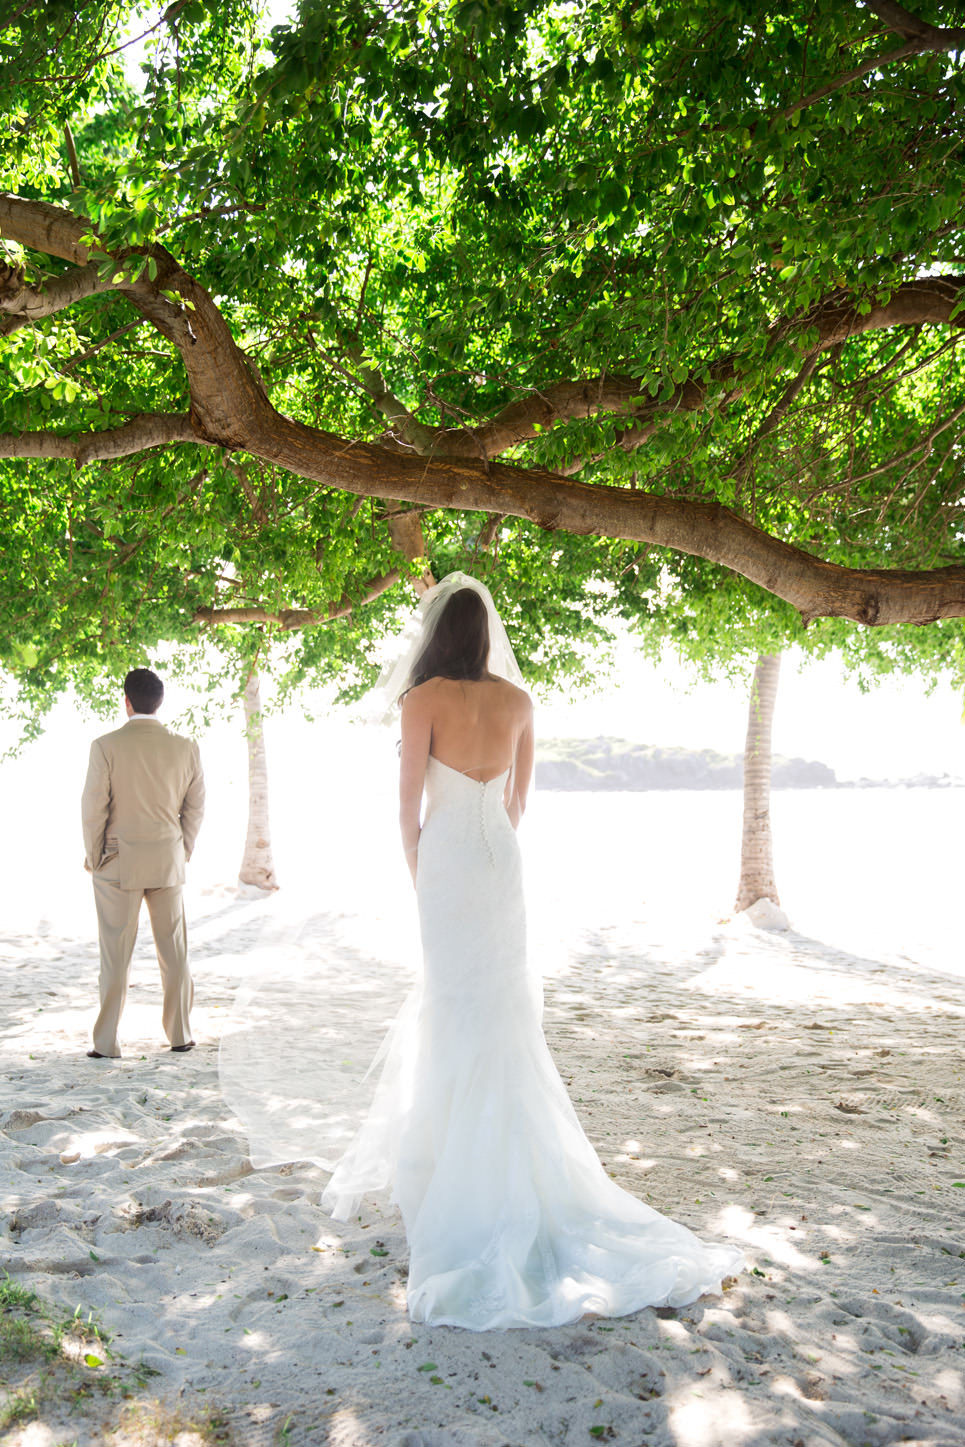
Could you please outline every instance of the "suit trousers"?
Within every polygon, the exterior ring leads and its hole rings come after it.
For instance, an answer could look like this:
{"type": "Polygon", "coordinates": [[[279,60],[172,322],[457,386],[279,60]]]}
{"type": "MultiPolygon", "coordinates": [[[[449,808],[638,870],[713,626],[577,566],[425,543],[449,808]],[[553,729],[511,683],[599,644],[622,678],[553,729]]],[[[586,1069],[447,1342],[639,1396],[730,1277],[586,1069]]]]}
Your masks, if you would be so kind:
{"type": "Polygon", "coordinates": [[[135,943],[141,902],[146,900],[161,974],[163,994],[162,1025],[171,1046],[183,1045],[191,1039],[189,1017],[194,991],[188,964],[186,923],[181,885],[129,890],[122,889],[107,866],[107,878],[101,869],[93,877],[100,946],[100,1009],[93,1031],[93,1048],[104,1056],[119,1056],[118,1027],[126,999],[131,961],[135,943]]]}

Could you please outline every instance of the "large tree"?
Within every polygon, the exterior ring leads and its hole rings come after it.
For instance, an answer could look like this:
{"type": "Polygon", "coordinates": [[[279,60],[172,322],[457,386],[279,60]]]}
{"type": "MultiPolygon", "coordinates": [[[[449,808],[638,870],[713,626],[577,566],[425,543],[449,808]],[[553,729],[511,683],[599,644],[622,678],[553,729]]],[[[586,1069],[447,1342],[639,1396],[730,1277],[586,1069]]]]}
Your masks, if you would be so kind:
{"type": "MultiPolygon", "coordinates": [[[[141,82],[133,85],[122,60],[139,8],[114,0],[78,6],[29,2],[14,7],[0,34],[0,231],[7,253],[0,281],[0,450],[6,556],[0,617],[5,659],[45,689],[76,655],[92,678],[136,611],[140,639],[232,607],[285,631],[359,596],[392,565],[383,517],[415,506],[441,559],[465,557],[468,538],[505,539],[504,601],[538,632],[545,624],[524,590],[537,577],[591,579],[596,603],[645,620],[671,596],[732,595],[730,575],[785,637],[799,619],[839,618],[880,625],[965,616],[962,549],[963,305],[962,27],[950,2],[915,16],[887,0],[862,5],[702,3],[660,11],[610,3],[444,4],[431,8],[308,0],[265,40],[254,4],[176,0],[147,29],[141,82]],[[109,551],[108,578],[82,560],[109,551]],[[790,606],[761,609],[759,589],[790,606]],[[26,598],[50,594],[52,617],[26,598]]],[[[348,633],[318,628],[309,650],[347,657],[348,633]]]]}

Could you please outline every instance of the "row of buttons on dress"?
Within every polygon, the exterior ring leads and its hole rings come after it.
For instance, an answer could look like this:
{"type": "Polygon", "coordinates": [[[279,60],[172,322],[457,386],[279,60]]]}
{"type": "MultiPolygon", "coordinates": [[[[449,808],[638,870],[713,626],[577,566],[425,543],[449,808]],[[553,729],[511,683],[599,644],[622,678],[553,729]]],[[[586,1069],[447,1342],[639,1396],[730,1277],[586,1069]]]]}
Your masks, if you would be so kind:
{"type": "Polygon", "coordinates": [[[478,796],[479,800],[480,831],[487,850],[491,866],[495,869],[496,861],[494,852],[487,828],[486,813],[487,783],[492,781],[472,781],[479,784],[478,796]]]}

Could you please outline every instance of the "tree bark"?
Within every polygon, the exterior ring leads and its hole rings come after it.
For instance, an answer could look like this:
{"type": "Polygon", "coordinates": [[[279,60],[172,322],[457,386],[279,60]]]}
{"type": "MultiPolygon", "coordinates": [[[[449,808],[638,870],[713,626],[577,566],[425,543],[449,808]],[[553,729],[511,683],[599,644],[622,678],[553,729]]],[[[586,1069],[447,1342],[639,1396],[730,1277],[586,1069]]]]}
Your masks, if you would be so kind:
{"type": "Polygon", "coordinates": [[[243,701],[248,757],[249,806],[247,836],[239,876],[240,883],[271,891],[278,888],[272,856],[269,815],[267,761],[262,719],[258,668],[252,667],[243,694],[243,701]]]}
{"type": "Polygon", "coordinates": [[[420,512],[416,510],[393,512],[387,519],[389,533],[393,547],[410,561],[422,564],[418,574],[414,575],[412,581],[416,592],[419,597],[435,584],[435,578],[425,562],[425,545],[420,512]]]}
{"type": "Polygon", "coordinates": [[[346,593],[339,602],[331,604],[326,610],[289,609],[273,612],[257,606],[245,607],[207,607],[198,609],[191,620],[197,624],[275,623],[282,629],[288,631],[319,625],[351,614],[355,608],[372,601],[397,583],[402,575],[397,568],[372,580],[361,597],[355,598],[346,593]]]}
{"type": "MultiPolygon", "coordinates": [[[[681,383],[665,402],[635,397],[640,381],[630,377],[557,382],[512,404],[488,424],[436,434],[429,455],[349,440],[293,420],[275,410],[253,365],[236,342],[213,297],[161,247],[152,247],[157,276],[118,281],[116,288],[179,351],[191,396],[189,415],[143,415],[116,429],[65,435],[46,431],[0,436],[0,457],[71,457],[78,465],[141,451],[169,440],[241,450],[295,474],[357,496],[389,498],[423,507],[485,512],[525,518],[546,529],[636,541],[699,556],[739,573],[796,608],[806,624],[819,617],[843,617],[867,625],[918,623],[965,615],[965,566],[926,570],[852,569],[829,563],[767,532],[720,503],[576,481],[555,473],[493,461],[491,453],[549,423],[606,411],[632,421],[621,446],[636,447],[664,415],[723,407],[742,393],[734,357],[724,357],[681,383]],[[474,455],[439,455],[456,444],[474,455]]],[[[894,327],[965,326],[965,277],[956,274],[910,279],[862,313],[860,296],[835,290],[805,316],[780,319],[771,329],[775,338],[809,332],[800,360],[862,333],[894,327]]],[[[48,204],[0,193],[0,233],[31,249],[88,267],[91,222],[48,204]]],[[[28,307],[39,300],[22,294],[18,278],[10,277],[7,305],[28,307]]],[[[71,287],[58,282],[57,298],[64,300],[71,287]]],[[[129,253],[118,252],[112,257],[120,269],[129,253]]]]}
{"type": "Polygon", "coordinates": [[[744,799],[741,868],[735,909],[740,913],[764,898],[779,906],[780,900],[774,879],[770,814],[771,760],[771,734],[781,658],[780,654],[759,656],[751,688],[745,747],[743,793],[744,799]]]}

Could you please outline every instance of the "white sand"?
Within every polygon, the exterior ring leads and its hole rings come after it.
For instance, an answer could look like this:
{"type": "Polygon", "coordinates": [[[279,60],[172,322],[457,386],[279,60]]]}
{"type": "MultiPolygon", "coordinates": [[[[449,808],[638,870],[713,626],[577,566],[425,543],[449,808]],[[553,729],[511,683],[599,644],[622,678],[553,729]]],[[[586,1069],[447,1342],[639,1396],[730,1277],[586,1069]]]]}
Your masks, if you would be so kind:
{"type": "MultiPolygon", "coordinates": [[[[795,934],[764,933],[736,924],[711,928],[698,951],[605,928],[590,936],[547,989],[547,1034],[591,1137],[617,1180],[704,1235],[743,1242],[752,1269],[731,1292],[686,1309],[554,1330],[481,1335],[409,1326],[404,1308],[405,1241],[396,1215],[373,1208],[349,1227],[333,1226],[315,1203],[325,1175],[311,1166],[249,1173],[244,1139],[217,1092],[218,1017],[228,1010],[247,940],[257,945],[262,903],[208,898],[193,933],[200,990],[196,1052],[178,1058],[158,1042],[159,993],[143,937],[122,1062],[90,1062],[84,1057],[96,969],[90,940],[21,937],[4,945],[8,1018],[0,1112],[5,1227],[0,1266],[56,1304],[96,1311],[126,1359],[156,1368],[152,1394],[227,1408],[237,1441],[274,1442],[287,1421],[289,1442],[433,1444],[585,1442],[599,1425],[620,1441],[655,1444],[965,1442],[964,1190],[962,1029],[965,1001],[962,979],[851,956],[795,934]]],[[[96,1402],[68,1431],[80,1443],[104,1441],[96,1402]]],[[[9,1434],[10,1444],[64,1441],[64,1429],[42,1438],[34,1425],[9,1434]]],[[[352,921],[317,919],[314,931],[339,929],[352,949],[352,921]]]]}
{"type": "MultiPolygon", "coordinates": [[[[264,920],[277,912],[304,957],[324,956],[364,977],[412,956],[413,915],[390,827],[371,822],[372,799],[352,816],[324,813],[324,779],[290,800],[318,836],[313,849],[279,851],[287,889],[274,901],[244,899],[217,883],[235,863],[217,829],[210,830],[190,897],[198,1049],[181,1057],[163,1050],[156,965],[143,925],[119,1063],[86,1060],[98,973],[92,910],[71,834],[72,875],[61,892],[36,893],[36,853],[28,849],[0,946],[5,1020],[0,1091],[0,1188],[6,1213],[0,1267],[59,1307],[97,1312],[121,1357],[157,1370],[144,1391],[187,1412],[224,1408],[235,1442],[442,1447],[589,1443],[601,1435],[629,1447],[893,1443],[965,1444],[965,1187],[965,1068],[962,1061],[965,979],[957,937],[958,899],[926,880],[962,878],[960,864],[939,842],[922,858],[922,820],[960,815],[962,799],[853,795],[817,799],[783,800],[785,902],[801,933],[768,932],[718,920],[734,879],[735,796],[539,800],[527,837],[535,947],[547,963],[547,1036],[590,1136],[618,1181],[704,1236],[741,1242],[752,1268],[731,1291],[688,1308],[546,1331],[481,1334],[409,1326],[404,1310],[405,1240],[396,1214],[373,1207],[350,1226],[333,1225],[316,1205],[325,1174],[302,1164],[251,1174],[243,1135],[218,1094],[217,1041],[239,983],[264,964],[264,920]],[[828,826],[820,842],[800,825],[812,808],[828,826]]],[[[9,1447],[104,1443],[112,1405],[93,1396],[67,1420],[44,1419],[7,1432],[9,1447]]]]}

